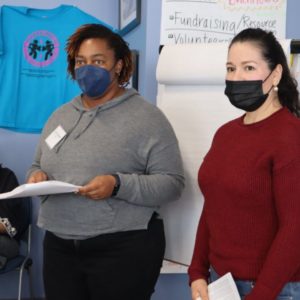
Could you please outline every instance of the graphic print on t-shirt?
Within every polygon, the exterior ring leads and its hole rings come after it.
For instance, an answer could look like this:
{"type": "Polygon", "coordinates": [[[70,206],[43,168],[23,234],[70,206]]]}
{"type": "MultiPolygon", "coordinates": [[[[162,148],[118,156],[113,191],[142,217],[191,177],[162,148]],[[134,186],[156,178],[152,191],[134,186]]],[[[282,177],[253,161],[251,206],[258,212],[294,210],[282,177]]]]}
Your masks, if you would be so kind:
{"type": "Polygon", "coordinates": [[[48,31],[44,30],[40,30],[32,33],[27,37],[23,45],[23,49],[24,55],[27,61],[32,65],[36,67],[44,67],[49,65],[53,63],[58,56],[59,48],[59,44],[58,40],[54,34],[48,31]]]}
{"type": "Polygon", "coordinates": [[[0,127],[22,132],[40,132],[50,115],[60,106],[69,101],[81,92],[77,83],[68,76],[67,69],[67,56],[64,48],[68,38],[79,27],[84,24],[94,23],[103,25],[113,29],[112,27],[72,5],[61,5],[52,9],[37,9],[29,7],[2,5],[0,9],[0,95],[1,102],[0,117],[0,127]]]}

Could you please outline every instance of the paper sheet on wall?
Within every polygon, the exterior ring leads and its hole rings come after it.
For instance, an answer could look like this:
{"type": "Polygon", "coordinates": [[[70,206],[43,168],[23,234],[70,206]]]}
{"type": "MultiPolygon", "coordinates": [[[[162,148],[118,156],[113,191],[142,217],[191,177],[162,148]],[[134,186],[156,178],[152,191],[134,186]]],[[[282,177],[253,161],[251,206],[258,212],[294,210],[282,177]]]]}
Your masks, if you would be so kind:
{"type": "Polygon", "coordinates": [[[24,197],[38,196],[45,195],[54,194],[67,193],[76,192],[81,187],[79,186],[68,183],[60,181],[52,180],[48,180],[50,181],[45,181],[37,183],[30,183],[21,185],[9,192],[3,193],[0,194],[0,200],[5,199],[24,197]]]}
{"type": "Polygon", "coordinates": [[[162,0],[161,34],[160,41],[161,45],[174,44],[201,43],[229,42],[237,33],[246,28],[253,27],[259,27],[266,30],[274,32],[277,38],[285,38],[286,30],[286,12],[287,0],[267,1],[268,0],[254,1],[222,0],[186,0],[182,1],[178,0],[162,0]]]}
{"type": "MultiPolygon", "coordinates": [[[[166,247],[165,258],[177,262],[189,265],[192,257],[196,232],[204,201],[198,185],[198,171],[203,159],[210,147],[215,132],[221,125],[243,114],[244,113],[231,105],[224,94],[224,87],[216,85],[208,85],[204,86],[200,84],[198,85],[169,85],[163,86],[160,103],[159,107],[164,113],[172,125],[178,139],[183,160],[186,185],[184,190],[180,199],[162,206],[159,213],[163,216],[167,242],[166,247]]],[[[198,53],[203,53],[200,49],[198,53]]]]}
{"type": "MultiPolygon", "coordinates": [[[[209,297],[210,300],[241,300],[236,286],[232,276],[231,273],[228,273],[223,276],[219,278],[219,279],[208,285],[208,289],[209,297]]],[[[201,300],[200,296],[197,300],[201,300]]]]}

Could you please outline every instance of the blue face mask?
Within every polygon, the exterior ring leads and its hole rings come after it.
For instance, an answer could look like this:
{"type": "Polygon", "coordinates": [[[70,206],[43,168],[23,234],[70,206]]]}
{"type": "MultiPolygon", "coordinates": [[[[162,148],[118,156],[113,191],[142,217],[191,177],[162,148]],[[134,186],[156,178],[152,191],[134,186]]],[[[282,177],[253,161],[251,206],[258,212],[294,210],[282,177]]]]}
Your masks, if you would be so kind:
{"type": "Polygon", "coordinates": [[[90,65],[86,65],[79,68],[75,69],[75,77],[83,93],[92,98],[97,98],[101,96],[107,89],[111,82],[110,75],[109,71],[101,67],[90,65]]]}

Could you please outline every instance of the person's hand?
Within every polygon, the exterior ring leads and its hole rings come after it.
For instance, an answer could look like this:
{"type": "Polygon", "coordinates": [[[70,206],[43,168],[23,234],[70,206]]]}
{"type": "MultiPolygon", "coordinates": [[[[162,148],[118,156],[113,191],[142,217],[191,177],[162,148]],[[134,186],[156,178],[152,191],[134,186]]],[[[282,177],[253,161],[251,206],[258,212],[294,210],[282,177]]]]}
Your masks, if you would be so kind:
{"type": "Polygon", "coordinates": [[[110,197],[114,188],[116,181],[116,179],[111,175],[101,175],[94,178],[88,183],[79,189],[78,194],[82,195],[94,200],[104,199],[110,197]]]}
{"type": "Polygon", "coordinates": [[[1,223],[0,224],[0,234],[4,234],[8,232],[6,232],[6,227],[1,223]]]}
{"type": "Polygon", "coordinates": [[[36,183],[48,180],[48,177],[46,173],[42,171],[35,171],[29,178],[27,182],[28,183],[36,183]]]}
{"type": "Polygon", "coordinates": [[[202,300],[209,300],[208,293],[208,287],[207,282],[203,279],[199,279],[194,281],[191,283],[191,288],[192,300],[199,300],[199,298],[202,300]]]}

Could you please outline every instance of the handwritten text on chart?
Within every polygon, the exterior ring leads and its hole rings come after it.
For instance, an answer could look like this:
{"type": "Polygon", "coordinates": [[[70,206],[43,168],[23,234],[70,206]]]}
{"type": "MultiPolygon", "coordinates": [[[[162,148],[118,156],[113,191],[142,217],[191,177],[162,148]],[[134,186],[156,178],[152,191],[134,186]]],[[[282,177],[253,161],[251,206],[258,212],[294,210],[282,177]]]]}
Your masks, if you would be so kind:
{"type": "Polygon", "coordinates": [[[276,28],[276,20],[272,19],[268,20],[269,19],[260,20],[254,20],[248,15],[243,14],[238,22],[234,21],[225,20],[217,18],[206,18],[202,17],[197,14],[191,17],[189,16],[185,16],[181,11],[175,11],[169,18],[174,26],[173,30],[177,28],[185,29],[189,28],[194,29],[203,29],[207,30],[210,29],[216,31],[220,33],[227,33],[236,34],[240,29],[250,27],[259,27],[271,30],[276,28]]]}
{"type": "Polygon", "coordinates": [[[168,38],[174,38],[176,43],[206,42],[227,41],[231,39],[236,33],[245,28],[254,27],[258,27],[272,31],[276,34],[276,19],[271,19],[253,20],[250,15],[243,14],[238,21],[233,21],[216,18],[205,18],[198,15],[197,13],[192,16],[187,16],[179,11],[174,11],[169,17],[169,26],[165,29],[168,33],[168,38]],[[190,34],[183,34],[179,31],[194,31],[194,35],[190,37],[190,34]],[[214,34],[214,38],[209,36],[210,32],[214,34]],[[199,35],[196,31],[204,33],[199,35]]]}
{"type": "Polygon", "coordinates": [[[286,16],[286,0],[197,0],[187,0],[183,1],[177,0],[162,0],[161,44],[203,43],[230,41],[237,33],[246,28],[261,28],[268,31],[272,31],[277,38],[285,38],[286,16]]]}

